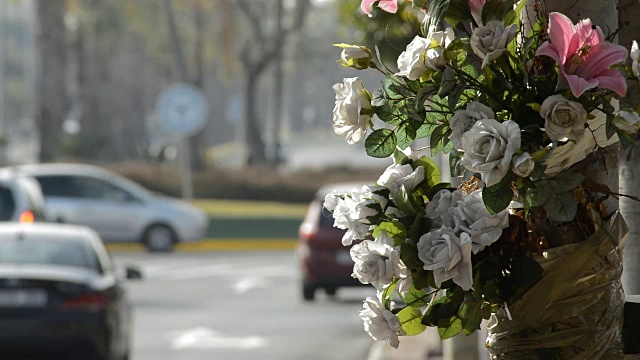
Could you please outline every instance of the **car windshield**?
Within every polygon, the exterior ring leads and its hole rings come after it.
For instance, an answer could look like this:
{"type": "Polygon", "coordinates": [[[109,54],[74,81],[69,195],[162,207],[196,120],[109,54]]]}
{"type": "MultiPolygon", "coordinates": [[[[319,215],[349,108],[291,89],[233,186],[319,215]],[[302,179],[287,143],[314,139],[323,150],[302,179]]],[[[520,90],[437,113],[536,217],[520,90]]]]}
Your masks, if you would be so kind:
{"type": "Polygon", "coordinates": [[[29,264],[58,265],[87,268],[94,270],[98,270],[97,260],[92,248],[88,243],[77,239],[65,238],[55,238],[30,236],[23,238],[14,240],[0,239],[0,264],[29,264]]]}
{"type": "Polygon", "coordinates": [[[7,187],[0,186],[0,221],[7,221],[11,219],[15,210],[15,200],[11,191],[7,187]]]}

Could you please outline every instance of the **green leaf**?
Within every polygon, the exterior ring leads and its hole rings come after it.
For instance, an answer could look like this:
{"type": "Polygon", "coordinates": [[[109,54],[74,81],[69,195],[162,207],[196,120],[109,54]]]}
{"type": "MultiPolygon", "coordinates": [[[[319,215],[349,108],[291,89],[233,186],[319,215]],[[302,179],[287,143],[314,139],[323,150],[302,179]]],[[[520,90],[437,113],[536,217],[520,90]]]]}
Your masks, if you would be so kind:
{"type": "Polygon", "coordinates": [[[375,109],[375,113],[382,121],[391,125],[400,125],[407,118],[406,114],[402,114],[401,106],[399,106],[397,102],[388,101],[384,106],[373,108],[375,109]]]}
{"type": "Polygon", "coordinates": [[[577,204],[571,193],[567,191],[556,192],[552,190],[550,196],[549,200],[545,203],[544,207],[550,219],[562,222],[572,221],[576,215],[577,209],[577,204]]]}
{"type": "Polygon", "coordinates": [[[393,154],[394,162],[395,164],[404,165],[409,163],[409,159],[404,152],[396,148],[396,149],[393,154]]]}
{"type": "Polygon", "coordinates": [[[616,132],[618,135],[622,149],[625,150],[635,144],[635,141],[632,136],[625,132],[617,128],[616,127],[616,132]]]}
{"type": "Polygon", "coordinates": [[[460,333],[463,330],[461,318],[455,316],[449,319],[438,319],[438,331],[441,340],[445,340],[453,337],[460,333]]]}
{"type": "Polygon", "coordinates": [[[444,143],[450,142],[448,137],[449,137],[451,130],[448,124],[443,124],[436,127],[433,131],[430,138],[430,144],[432,156],[435,156],[440,150],[444,148],[444,143]]]}
{"type": "Polygon", "coordinates": [[[513,191],[511,187],[512,173],[508,172],[499,183],[489,187],[485,187],[482,191],[482,195],[483,201],[490,214],[494,215],[502,211],[508,207],[513,198],[513,191]]]}
{"type": "Polygon", "coordinates": [[[526,0],[520,0],[516,6],[514,10],[508,11],[504,18],[504,23],[505,27],[514,24],[518,25],[520,22],[520,16],[526,4],[526,0]]]}
{"type": "Polygon", "coordinates": [[[529,205],[533,207],[542,206],[547,202],[549,198],[550,192],[546,191],[542,191],[541,188],[528,188],[526,195],[526,200],[529,205]]]}
{"type": "Polygon", "coordinates": [[[464,83],[460,83],[462,84],[457,85],[448,96],[448,104],[450,109],[455,109],[458,102],[461,96],[466,89],[466,85],[464,83]]]}
{"type": "Polygon", "coordinates": [[[394,246],[398,246],[402,244],[406,241],[407,237],[407,231],[404,225],[400,222],[396,220],[381,222],[375,229],[372,235],[376,238],[380,235],[383,230],[394,240],[394,246]]]}
{"type": "Polygon", "coordinates": [[[383,89],[377,89],[372,95],[371,105],[374,107],[379,107],[384,106],[387,102],[383,89]]]}
{"type": "Polygon", "coordinates": [[[390,304],[394,297],[393,292],[397,284],[397,280],[394,280],[389,286],[385,288],[382,294],[381,298],[386,308],[387,307],[388,308],[390,304]]]}
{"type": "Polygon", "coordinates": [[[424,174],[425,178],[422,183],[427,185],[429,189],[441,182],[441,173],[438,167],[433,160],[425,156],[421,156],[418,160],[414,162],[414,167],[422,166],[424,170],[424,174]]]}
{"type": "Polygon", "coordinates": [[[510,10],[513,9],[513,5],[515,4],[516,0],[489,0],[483,5],[482,15],[482,19],[485,24],[491,20],[498,20],[502,21],[510,10]]]}
{"type": "Polygon", "coordinates": [[[405,149],[410,146],[413,142],[415,140],[418,126],[415,121],[407,120],[400,125],[396,131],[397,144],[401,149],[405,149]]]}
{"type": "Polygon", "coordinates": [[[455,26],[459,23],[468,20],[471,16],[469,7],[468,0],[451,0],[450,4],[446,13],[445,16],[446,21],[453,26],[455,26]]]}
{"type": "Polygon", "coordinates": [[[455,74],[455,70],[452,67],[448,66],[444,69],[443,73],[438,94],[441,98],[448,96],[455,88],[458,85],[455,74]]]}
{"type": "Polygon", "coordinates": [[[566,172],[568,173],[562,173],[554,177],[549,181],[552,187],[557,191],[570,191],[574,189],[580,185],[584,181],[584,176],[580,174],[576,173],[566,172]]]}
{"type": "Polygon", "coordinates": [[[421,289],[416,289],[413,284],[408,292],[402,299],[405,304],[412,307],[420,308],[427,305],[429,301],[429,295],[425,291],[421,289]]]}
{"type": "Polygon", "coordinates": [[[449,6],[450,0],[431,0],[428,4],[426,11],[426,15],[424,18],[422,25],[422,32],[425,37],[428,37],[429,34],[437,29],[444,17],[446,13],[449,6]]]}
{"type": "Polygon", "coordinates": [[[473,65],[469,64],[465,64],[467,65],[462,66],[461,70],[474,78],[477,78],[478,76],[477,70],[476,69],[473,65]]]}
{"type": "Polygon", "coordinates": [[[405,244],[400,245],[400,255],[401,259],[405,265],[409,268],[413,269],[422,268],[423,264],[419,259],[417,255],[417,249],[416,245],[408,243],[403,243],[405,244]]]}
{"type": "Polygon", "coordinates": [[[459,313],[459,315],[462,321],[463,331],[465,335],[469,335],[477,330],[479,330],[483,319],[482,306],[484,303],[483,301],[475,300],[468,300],[462,303],[459,313]]]}
{"type": "Polygon", "coordinates": [[[397,315],[399,321],[403,329],[408,336],[414,336],[422,333],[427,327],[421,323],[422,317],[423,316],[419,308],[408,306],[401,310],[397,315]]]}
{"type": "Polygon", "coordinates": [[[420,89],[416,95],[415,102],[415,108],[419,110],[423,110],[425,106],[425,102],[432,96],[438,93],[439,87],[434,85],[430,85],[424,87],[420,89]]]}
{"type": "Polygon", "coordinates": [[[396,137],[393,131],[389,129],[384,128],[382,129],[378,129],[374,131],[369,135],[365,141],[365,147],[366,153],[370,156],[378,158],[383,158],[391,156],[396,148],[397,142],[396,137]]]}
{"type": "Polygon", "coordinates": [[[407,89],[403,85],[397,78],[391,76],[387,76],[384,81],[383,86],[388,99],[399,100],[406,98],[409,94],[407,89]]]}
{"type": "Polygon", "coordinates": [[[439,183],[432,187],[431,188],[427,194],[427,198],[431,201],[432,201],[434,197],[438,192],[442,190],[451,188],[451,184],[449,183],[439,183]]]}
{"type": "Polygon", "coordinates": [[[398,209],[405,214],[409,216],[412,216],[416,214],[416,210],[409,196],[411,196],[403,184],[397,191],[394,198],[394,201],[398,209]]]}

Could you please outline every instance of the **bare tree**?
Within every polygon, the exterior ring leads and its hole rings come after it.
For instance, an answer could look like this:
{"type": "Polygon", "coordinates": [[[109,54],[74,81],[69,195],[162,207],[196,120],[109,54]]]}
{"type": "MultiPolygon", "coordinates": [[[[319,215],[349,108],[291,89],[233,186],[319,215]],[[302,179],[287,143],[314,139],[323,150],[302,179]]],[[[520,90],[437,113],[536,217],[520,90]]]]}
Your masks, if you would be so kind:
{"type": "MultiPolygon", "coordinates": [[[[250,0],[239,0],[237,3],[241,11],[245,16],[253,30],[251,38],[247,40],[242,51],[241,59],[246,78],[244,83],[245,101],[245,139],[247,150],[247,164],[263,164],[268,162],[265,145],[260,128],[256,111],[257,90],[258,82],[271,63],[280,58],[280,54],[288,37],[302,27],[309,5],[309,0],[297,0],[293,12],[291,25],[285,28],[277,27],[276,31],[269,32],[267,23],[269,19],[264,15],[267,4],[272,6],[273,2],[269,2],[250,0]]],[[[283,8],[283,0],[279,0],[278,8],[283,8]]],[[[283,11],[278,11],[278,18],[284,16],[283,11]]],[[[280,94],[276,94],[276,101],[281,101],[280,94]]],[[[277,110],[276,116],[280,117],[279,110],[277,110]]],[[[277,104],[276,109],[281,108],[277,104]]]]}
{"type": "MultiPolygon", "coordinates": [[[[191,78],[185,54],[178,31],[175,12],[173,8],[173,0],[164,0],[165,13],[167,18],[171,48],[174,55],[179,81],[190,83],[199,89],[203,89],[204,81],[204,40],[205,22],[202,3],[198,1],[193,2],[193,20],[195,37],[193,53],[194,59],[194,72],[191,78]]],[[[202,146],[205,141],[204,131],[200,131],[189,139],[189,144],[191,152],[191,168],[200,170],[204,168],[204,160],[202,152],[202,146]]]]}
{"type": "Polygon", "coordinates": [[[37,31],[37,48],[39,63],[36,71],[37,87],[36,122],[40,135],[40,148],[39,159],[43,162],[54,161],[59,156],[60,148],[61,127],[67,108],[66,83],[65,79],[66,59],[65,26],[64,21],[65,5],[64,1],[37,0],[36,5],[37,31]]]}

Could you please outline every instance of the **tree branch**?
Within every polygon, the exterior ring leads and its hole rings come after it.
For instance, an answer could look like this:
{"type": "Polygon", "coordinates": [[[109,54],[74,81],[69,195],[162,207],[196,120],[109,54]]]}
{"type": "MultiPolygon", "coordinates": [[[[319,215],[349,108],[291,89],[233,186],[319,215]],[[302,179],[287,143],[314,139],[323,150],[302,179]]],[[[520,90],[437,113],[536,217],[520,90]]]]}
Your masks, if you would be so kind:
{"type": "MultiPolygon", "coordinates": [[[[265,30],[262,26],[261,17],[254,11],[252,7],[249,3],[249,0],[237,0],[237,4],[238,4],[241,11],[245,14],[254,30],[254,35],[256,36],[257,40],[261,42],[265,40],[264,35],[265,30]]],[[[255,0],[252,0],[251,3],[255,5],[255,0]]]]}

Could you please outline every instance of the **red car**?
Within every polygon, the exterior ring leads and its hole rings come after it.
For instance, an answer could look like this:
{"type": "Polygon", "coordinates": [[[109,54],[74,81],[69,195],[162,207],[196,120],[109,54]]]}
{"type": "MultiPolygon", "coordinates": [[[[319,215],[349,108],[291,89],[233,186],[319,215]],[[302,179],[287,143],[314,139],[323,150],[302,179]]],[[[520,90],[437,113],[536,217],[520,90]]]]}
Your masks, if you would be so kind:
{"type": "Polygon", "coordinates": [[[300,242],[298,249],[302,275],[302,296],[305,301],[314,301],[316,289],[323,288],[328,295],[333,296],[339,287],[354,286],[361,286],[360,282],[351,276],[354,264],[350,256],[350,246],[343,246],[341,240],[346,231],[333,227],[334,220],[331,212],[323,206],[325,196],[333,190],[341,192],[349,192],[353,189],[362,187],[363,183],[352,183],[348,184],[340,184],[328,185],[318,190],[299,229],[300,242]]]}

